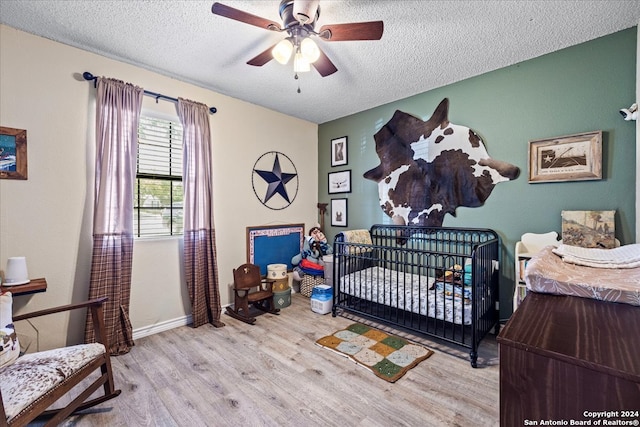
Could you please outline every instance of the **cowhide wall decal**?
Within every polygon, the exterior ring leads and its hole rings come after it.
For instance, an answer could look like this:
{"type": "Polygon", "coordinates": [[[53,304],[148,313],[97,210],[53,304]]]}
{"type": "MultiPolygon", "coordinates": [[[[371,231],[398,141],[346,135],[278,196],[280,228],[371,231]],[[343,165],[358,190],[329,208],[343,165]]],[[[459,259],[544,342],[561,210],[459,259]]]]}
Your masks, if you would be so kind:
{"type": "Polygon", "coordinates": [[[425,121],[401,111],[396,111],[392,118],[374,136],[380,165],[366,172],[364,178],[378,182],[380,203],[383,210],[398,225],[442,226],[444,216],[448,213],[454,216],[457,206],[474,207],[482,206],[498,182],[516,179],[521,171],[514,165],[490,158],[481,138],[470,128],[450,123],[448,119],[449,100],[445,98],[440,103],[429,120],[425,121]]]}

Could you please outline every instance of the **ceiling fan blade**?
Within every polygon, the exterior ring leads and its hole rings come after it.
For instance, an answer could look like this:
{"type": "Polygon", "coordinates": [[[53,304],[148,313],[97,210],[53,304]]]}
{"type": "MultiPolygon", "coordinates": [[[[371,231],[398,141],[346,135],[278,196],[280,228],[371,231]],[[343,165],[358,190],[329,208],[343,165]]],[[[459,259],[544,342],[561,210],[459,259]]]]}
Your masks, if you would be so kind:
{"type": "Polygon", "coordinates": [[[327,41],[343,41],[366,40],[378,40],[382,37],[384,26],[382,21],[370,21],[372,22],[349,23],[328,25],[322,26],[318,32],[319,36],[327,41]]]}
{"type": "Polygon", "coordinates": [[[320,49],[320,56],[316,61],[312,63],[313,67],[317,70],[322,77],[328,76],[336,72],[337,68],[324,52],[320,49]]]}
{"type": "Polygon", "coordinates": [[[275,31],[283,31],[279,24],[273,21],[230,7],[217,2],[215,2],[212,7],[212,13],[221,16],[259,27],[262,28],[275,31]]]}
{"type": "Polygon", "coordinates": [[[275,46],[276,45],[273,45],[247,62],[248,65],[257,66],[262,66],[266,64],[268,62],[273,59],[272,50],[275,46]]]}

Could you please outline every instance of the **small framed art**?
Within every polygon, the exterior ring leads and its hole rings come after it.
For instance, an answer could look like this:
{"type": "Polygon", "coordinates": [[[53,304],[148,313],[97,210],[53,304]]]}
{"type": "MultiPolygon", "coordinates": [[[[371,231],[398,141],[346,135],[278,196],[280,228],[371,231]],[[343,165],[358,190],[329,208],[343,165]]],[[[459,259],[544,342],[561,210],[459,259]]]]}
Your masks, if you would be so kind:
{"type": "Polygon", "coordinates": [[[577,134],[533,141],[529,141],[529,183],[565,181],[597,180],[602,179],[602,130],[593,132],[577,134]]]}
{"type": "Polygon", "coordinates": [[[4,127],[0,127],[0,178],[7,179],[16,179],[27,180],[27,139],[26,130],[4,127]]]}
{"type": "Polygon", "coordinates": [[[347,171],[333,172],[328,174],[328,194],[343,193],[347,193],[351,192],[351,170],[345,170],[347,171]]]}
{"type": "Polygon", "coordinates": [[[347,165],[348,161],[348,153],[347,146],[348,140],[347,135],[339,138],[333,139],[331,141],[331,165],[332,167],[336,166],[347,165]]]}
{"type": "Polygon", "coordinates": [[[341,199],[331,199],[331,225],[339,227],[347,227],[347,198],[341,199]]]}
{"type": "Polygon", "coordinates": [[[561,212],[562,224],[562,243],[568,245],[587,248],[611,249],[615,248],[616,243],[615,238],[615,210],[597,211],[563,211],[561,212]]]}

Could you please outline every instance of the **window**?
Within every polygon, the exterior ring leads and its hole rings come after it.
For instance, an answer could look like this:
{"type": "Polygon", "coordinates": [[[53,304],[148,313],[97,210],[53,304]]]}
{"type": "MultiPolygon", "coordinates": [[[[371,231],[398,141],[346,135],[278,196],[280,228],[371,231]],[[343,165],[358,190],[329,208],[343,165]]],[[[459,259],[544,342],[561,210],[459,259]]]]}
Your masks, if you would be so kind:
{"type": "Polygon", "coordinates": [[[183,196],[182,173],[182,128],[179,122],[141,115],[138,131],[138,146],[136,180],[134,198],[134,233],[136,237],[147,237],[181,235],[183,231],[183,196]]]}

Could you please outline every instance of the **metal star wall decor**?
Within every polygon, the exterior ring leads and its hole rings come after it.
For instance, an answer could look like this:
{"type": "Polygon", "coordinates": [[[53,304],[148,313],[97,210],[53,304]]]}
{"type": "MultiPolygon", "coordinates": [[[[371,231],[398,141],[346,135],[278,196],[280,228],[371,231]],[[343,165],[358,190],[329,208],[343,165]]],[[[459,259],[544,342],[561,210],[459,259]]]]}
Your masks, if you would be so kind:
{"type": "Polygon", "coordinates": [[[294,200],[297,195],[298,187],[298,175],[295,166],[289,157],[280,152],[272,151],[264,154],[258,158],[253,168],[252,181],[254,192],[262,204],[271,209],[278,210],[288,207],[294,200]]]}

